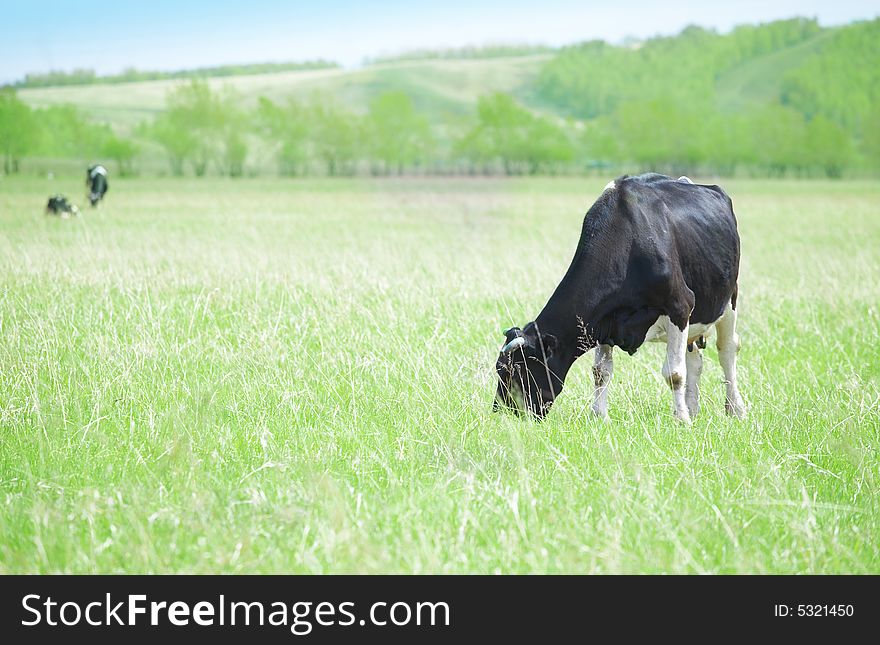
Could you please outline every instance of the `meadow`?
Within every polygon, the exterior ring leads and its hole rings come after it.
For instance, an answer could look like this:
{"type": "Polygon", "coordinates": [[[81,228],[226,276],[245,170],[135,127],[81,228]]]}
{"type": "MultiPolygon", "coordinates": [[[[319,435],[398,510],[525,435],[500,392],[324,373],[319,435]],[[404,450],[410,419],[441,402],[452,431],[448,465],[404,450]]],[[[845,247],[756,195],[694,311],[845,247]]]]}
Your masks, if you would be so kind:
{"type": "Polygon", "coordinates": [[[740,384],[751,411],[743,423],[724,417],[721,373],[713,343],[706,351],[702,413],[690,427],[675,423],[660,369],[664,348],[656,344],[616,360],[608,424],[590,416],[592,353],[576,363],[559,401],[542,424],[492,412],[493,366],[506,327],[533,320],[568,266],[585,212],[609,178],[177,179],[113,180],[104,206],[73,221],[43,216],[47,195],[63,191],[83,204],[81,179],[0,178],[0,573],[284,572],[311,573],[880,573],[880,308],[880,183],[852,181],[725,181],[739,219],[744,253],[740,282],[740,384]]]}

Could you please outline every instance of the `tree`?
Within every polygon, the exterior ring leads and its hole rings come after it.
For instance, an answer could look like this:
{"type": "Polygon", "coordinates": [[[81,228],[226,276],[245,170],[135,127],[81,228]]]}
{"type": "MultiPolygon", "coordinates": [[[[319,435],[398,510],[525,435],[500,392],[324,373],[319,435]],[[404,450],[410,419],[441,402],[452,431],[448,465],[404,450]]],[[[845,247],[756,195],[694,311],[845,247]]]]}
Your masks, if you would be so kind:
{"type": "Polygon", "coordinates": [[[362,138],[362,124],[356,115],[346,111],[328,100],[322,101],[316,98],[306,111],[310,145],[316,158],[324,164],[327,176],[347,175],[354,174],[356,161],[360,152],[360,142],[362,138]]]}
{"type": "Polygon", "coordinates": [[[851,159],[853,151],[851,138],[841,127],[821,115],[816,115],[806,126],[806,147],[805,154],[809,164],[821,167],[827,176],[833,178],[839,178],[851,159]]]}
{"type": "Polygon", "coordinates": [[[128,176],[134,174],[133,161],[139,150],[139,146],[130,140],[111,135],[104,143],[103,148],[103,155],[115,161],[118,166],[118,171],[120,176],[128,176]]]}
{"type": "Polygon", "coordinates": [[[528,136],[522,151],[522,156],[530,174],[536,174],[543,170],[553,171],[556,165],[570,162],[574,157],[574,149],[565,132],[549,120],[535,117],[528,128],[528,136]]]}
{"type": "Polygon", "coordinates": [[[776,104],[771,104],[751,113],[748,120],[753,158],[756,164],[772,175],[781,177],[789,170],[801,170],[809,164],[803,153],[805,146],[805,124],[802,115],[792,109],[776,104]]]}
{"type": "Polygon", "coordinates": [[[214,139],[218,126],[219,115],[209,86],[206,81],[194,79],[189,83],[181,85],[169,92],[166,98],[169,119],[181,129],[185,129],[189,133],[187,157],[196,176],[204,176],[209,162],[214,154],[214,139]]]}
{"type": "Polygon", "coordinates": [[[478,124],[458,142],[456,149],[462,155],[487,169],[495,162],[500,162],[507,175],[525,171],[533,174],[544,168],[549,168],[557,163],[570,161],[574,155],[574,150],[565,133],[561,128],[550,121],[536,116],[520,105],[511,97],[501,92],[479,98],[477,108],[478,124]]]}
{"type": "Polygon", "coordinates": [[[402,174],[405,168],[417,165],[425,160],[432,145],[430,129],[427,119],[417,113],[409,96],[402,92],[387,92],[377,97],[371,102],[369,112],[366,118],[366,126],[371,159],[379,162],[385,175],[392,171],[402,174]]]}
{"type": "Polygon", "coordinates": [[[239,108],[237,97],[231,90],[227,90],[224,94],[218,97],[215,102],[218,156],[216,162],[222,173],[232,177],[238,177],[244,175],[244,165],[248,154],[247,131],[248,118],[244,111],[239,108]]]}
{"type": "Polygon", "coordinates": [[[863,134],[861,144],[862,151],[867,158],[869,166],[876,170],[880,168],[880,104],[876,104],[867,116],[863,126],[863,134]]]}
{"type": "Polygon", "coordinates": [[[37,124],[29,107],[20,100],[11,88],[1,88],[0,93],[0,152],[3,156],[3,168],[5,175],[18,171],[21,158],[34,148],[37,141],[37,124]]]}
{"type": "Polygon", "coordinates": [[[165,148],[173,175],[182,175],[188,163],[196,176],[205,176],[210,162],[214,162],[219,172],[232,176],[242,176],[248,151],[247,140],[246,116],[238,107],[238,97],[229,89],[219,94],[213,92],[206,81],[195,79],[171,89],[166,96],[166,111],[160,114],[152,125],[144,128],[144,132],[165,148]]]}
{"type": "Polygon", "coordinates": [[[279,174],[283,176],[294,176],[305,172],[308,158],[307,139],[308,130],[306,121],[307,116],[303,108],[293,100],[281,107],[265,97],[260,97],[257,110],[257,123],[260,134],[275,148],[279,174]]]}
{"type": "Polygon", "coordinates": [[[637,162],[643,167],[657,170],[667,169],[675,173],[693,172],[706,158],[708,145],[705,114],[709,108],[700,109],[690,106],[683,107],[670,100],[658,100],[624,103],[616,112],[614,118],[622,148],[630,159],[637,162]]]}
{"type": "Polygon", "coordinates": [[[247,155],[248,150],[247,143],[242,132],[234,127],[227,127],[222,142],[222,147],[223,151],[221,161],[219,162],[224,172],[231,177],[241,177],[244,173],[244,165],[247,155]]]}
{"type": "Polygon", "coordinates": [[[586,122],[579,137],[580,144],[579,149],[579,155],[582,161],[587,167],[598,168],[607,166],[614,162],[622,161],[619,137],[615,136],[613,126],[608,117],[600,117],[586,122]]]}
{"type": "Polygon", "coordinates": [[[733,175],[739,165],[755,163],[749,133],[749,126],[747,118],[738,114],[724,114],[717,112],[712,112],[702,120],[699,125],[703,138],[703,163],[709,171],[724,175],[733,175]]]}
{"type": "Polygon", "coordinates": [[[193,133],[187,130],[177,115],[169,112],[165,112],[160,114],[152,124],[142,127],[145,134],[161,145],[165,149],[172,175],[183,176],[186,162],[192,150],[195,146],[193,133]]]}
{"type": "Polygon", "coordinates": [[[86,163],[104,154],[105,143],[112,135],[110,128],[105,124],[94,123],[88,120],[72,105],[58,105],[34,111],[34,118],[39,122],[39,141],[38,150],[45,156],[75,158],[86,163]]]}
{"type": "Polygon", "coordinates": [[[166,149],[173,174],[182,175],[184,167],[188,162],[196,176],[205,176],[210,160],[222,158],[223,109],[220,101],[215,97],[206,81],[194,79],[188,83],[179,85],[169,91],[166,97],[166,111],[159,115],[149,131],[153,138],[166,149]]]}

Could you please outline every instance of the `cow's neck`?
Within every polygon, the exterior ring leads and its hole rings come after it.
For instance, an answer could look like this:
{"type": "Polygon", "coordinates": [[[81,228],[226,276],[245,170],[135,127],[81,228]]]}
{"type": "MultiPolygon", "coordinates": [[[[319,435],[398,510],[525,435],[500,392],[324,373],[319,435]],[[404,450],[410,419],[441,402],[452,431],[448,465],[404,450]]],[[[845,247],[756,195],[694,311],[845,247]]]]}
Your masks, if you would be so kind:
{"type": "Polygon", "coordinates": [[[554,334],[559,341],[560,357],[567,364],[565,372],[576,359],[595,346],[595,342],[588,337],[587,330],[598,323],[607,312],[606,304],[620,286],[610,277],[608,254],[602,251],[607,248],[603,227],[589,226],[586,220],[577,251],[567,272],[536,320],[540,332],[554,334]]]}

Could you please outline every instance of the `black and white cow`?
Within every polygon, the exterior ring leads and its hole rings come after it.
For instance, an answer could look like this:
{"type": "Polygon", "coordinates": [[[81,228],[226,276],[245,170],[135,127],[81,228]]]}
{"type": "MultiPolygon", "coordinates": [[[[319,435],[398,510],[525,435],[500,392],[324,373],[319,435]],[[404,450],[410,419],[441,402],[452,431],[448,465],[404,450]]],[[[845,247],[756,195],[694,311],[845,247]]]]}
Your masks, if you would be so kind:
{"type": "Polygon", "coordinates": [[[102,199],[108,190],[109,186],[107,179],[107,171],[105,167],[99,164],[88,166],[86,184],[89,189],[88,199],[93,207],[102,199]]]}
{"type": "Polygon", "coordinates": [[[79,210],[76,205],[72,204],[64,195],[58,194],[49,198],[45,210],[46,215],[55,215],[64,218],[74,217],[79,215],[79,210]]]}
{"type": "Polygon", "coordinates": [[[544,417],[561,390],[568,371],[576,359],[595,347],[593,413],[607,419],[607,396],[613,368],[612,350],[615,345],[632,355],[646,341],[666,342],[667,348],[662,374],[672,390],[675,418],[687,422],[698,413],[704,337],[714,326],[719,356],[726,383],[726,413],[742,419],[746,409],[737,387],[736,358],[740,343],[736,330],[740,242],[732,202],[720,186],[696,185],[684,176],[677,180],[656,173],[638,176],[625,176],[609,183],[584,218],[580,239],[569,269],[538,317],[523,328],[510,328],[495,367],[499,378],[494,407],[544,417]]]}

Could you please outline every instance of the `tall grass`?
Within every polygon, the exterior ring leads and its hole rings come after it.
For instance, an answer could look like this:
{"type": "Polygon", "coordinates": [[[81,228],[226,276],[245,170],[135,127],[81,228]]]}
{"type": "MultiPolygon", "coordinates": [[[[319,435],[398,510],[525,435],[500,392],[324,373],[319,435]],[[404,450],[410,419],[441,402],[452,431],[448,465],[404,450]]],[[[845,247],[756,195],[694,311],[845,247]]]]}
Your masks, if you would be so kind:
{"type": "Polygon", "coordinates": [[[537,424],[491,413],[492,367],[505,327],[533,319],[568,265],[584,213],[606,180],[115,181],[104,207],[67,222],[41,215],[46,196],[61,189],[78,196],[81,187],[18,177],[0,184],[0,572],[880,572],[879,433],[880,184],[730,182],[743,240],[740,375],[751,416],[741,423],[723,415],[723,385],[713,346],[706,352],[702,414],[691,427],[675,424],[659,369],[664,348],[648,345],[632,358],[619,355],[611,391],[611,424],[598,423],[589,416],[589,355],[575,365],[562,396],[545,422],[537,424]]]}

